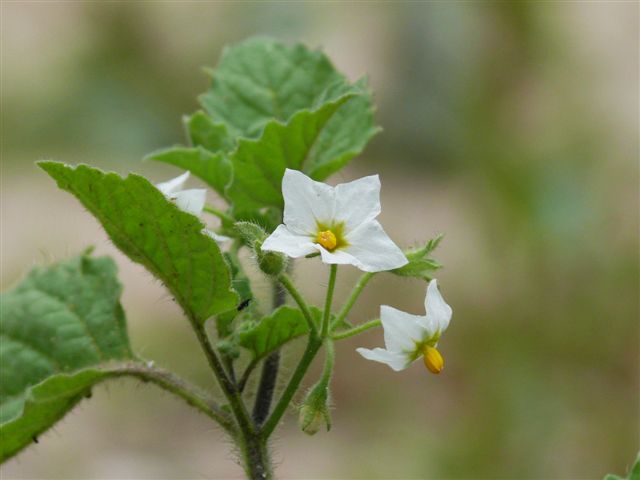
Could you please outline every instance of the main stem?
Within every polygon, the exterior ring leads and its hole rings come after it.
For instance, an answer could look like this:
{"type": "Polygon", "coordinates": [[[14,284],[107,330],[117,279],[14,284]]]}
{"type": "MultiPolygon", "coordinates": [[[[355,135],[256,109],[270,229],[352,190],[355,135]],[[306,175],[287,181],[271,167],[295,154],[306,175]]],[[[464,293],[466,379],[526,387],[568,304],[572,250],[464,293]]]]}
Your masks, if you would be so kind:
{"type": "MultiPolygon", "coordinates": [[[[258,391],[256,397],[252,416],[255,423],[258,426],[262,425],[268,416],[274,393],[278,374],[280,359],[280,351],[276,350],[267,357],[263,365],[258,391]]],[[[273,308],[274,310],[285,303],[285,293],[279,283],[273,282],[273,308]]]]}

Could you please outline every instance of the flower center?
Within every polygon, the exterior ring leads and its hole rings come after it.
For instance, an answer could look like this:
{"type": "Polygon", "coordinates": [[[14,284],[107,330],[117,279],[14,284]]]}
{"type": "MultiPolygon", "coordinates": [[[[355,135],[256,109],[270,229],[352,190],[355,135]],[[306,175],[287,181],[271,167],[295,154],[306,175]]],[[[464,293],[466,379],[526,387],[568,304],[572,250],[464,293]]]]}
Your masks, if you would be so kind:
{"type": "Polygon", "coordinates": [[[335,234],[330,230],[325,230],[319,232],[317,236],[316,241],[322,246],[329,251],[333,251],[336,247],[338,242],[335,234]]]}
{"type": "Polygon", "coordinates": [[[422,349],[424,363],[427,369],[431,372],[435,374],[439,374],[442,370],[444,366],[444,360],[441,354],[436,348],[429,345],[425,345],[422,349]]]}

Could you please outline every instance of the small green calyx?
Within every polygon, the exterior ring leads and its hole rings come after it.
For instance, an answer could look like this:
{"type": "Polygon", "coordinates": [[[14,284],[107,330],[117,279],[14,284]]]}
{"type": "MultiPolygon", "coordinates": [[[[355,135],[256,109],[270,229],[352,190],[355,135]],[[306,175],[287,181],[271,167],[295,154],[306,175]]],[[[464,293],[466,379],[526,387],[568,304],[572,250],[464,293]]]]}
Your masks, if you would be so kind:
{"type": "Polygon", "coordinates": [[[267,237],[267,232],[259,225],[255,223],[246,221],[241,221],[234,224],[235,229],[238,233],[244,244],[248,246],[249,248],[253,248],[255,243],[258,242],[262,243],[267,237]]]}
{"type": "Polygon", "coordinates": [[[277,276],[284,272],[287,266],[287,257],[279,252],[269,251],[262,250],[262,241],[255,241],[253,247],[258,263],[260,270],[264,273],[270,276],[277,276]]]}
{"type": "Polygon", "coordinates": [[[309,435],[314,435],[325,425],[328,432],[331,427],[331,419],[329,409],[329,389],[325,382],[319,381],[308,393],[304,401],[299,410],[299,425],[302,431],[309,435]]]}

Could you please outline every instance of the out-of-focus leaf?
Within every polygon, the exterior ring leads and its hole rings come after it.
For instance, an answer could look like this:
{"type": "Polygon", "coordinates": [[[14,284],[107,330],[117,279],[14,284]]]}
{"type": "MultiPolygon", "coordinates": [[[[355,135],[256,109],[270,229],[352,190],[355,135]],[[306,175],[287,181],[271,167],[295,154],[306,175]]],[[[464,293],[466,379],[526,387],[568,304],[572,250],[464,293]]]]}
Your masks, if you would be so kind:
{"type": "MultiPolygon", "coordinates": [[[[252,352],[255,360],[259,360],[288,342],[309,332],[309,328],[303,315],[297,308],[286,306],[281,306],[270,315],[264,318],[257,324],[239,333],[239,344],[252,352]]],[[[322,311],[314,307],[309,307],[315,322],[320,323],[322,316],[322,311]]]]}
{"type": "Polygon", "coordinates": [[[231,289],[231,277],[228,266],[216,242],[203,232],[204,226],[198,218],[179,209],[143,177],[133,174],[125,178],[83,165],[72,167],[57,162],[40,162],[39,165],[57,181],[59,187],[74,194],[81,202],[101,223],[115,245],[134,261],[143,265],[166,285],[191,320],[202,323],[213,315],[232,309],[238,302],[237,294],[231,289]]]}
{"type": "Polygon", "coordinates": [[[105,373],[93,368],[77,373],[73,373],[85,368],[110,365],[114,362],[132,359],[126,328],[124,313],[119,301],[122,288],[116,277],[116,265],[108,257],[94,258],[84,255],[43,268],[36,268],[15,288],[0,297],[2,316],[0,323],[0,418],[0,458],[3,460],[12,456],[30,443],[32,439],[53,425],[87,393],[92,385],[104,378],[105,373]]]}
{"type": "Polygon", "coordinates": [[[627,477],[621,477],[617,475],[611,474],[607,474],[604,478],[604,480],[640,480],[640,455],[639,453],[634,464],[631,468],[629,472],[627,477]]]}
{"type": "Polygon", "coordinates": [[[220,196],[225,197],[225,189],[232,177],[232,169],[231,164],[227,157],[221,152],[213,153],[202,147],[195,147],[191,148],[185,147],[178,146],[153,152],[144,158],[170,164],[189,171],[204,181],[216,191],[220,196]]]}

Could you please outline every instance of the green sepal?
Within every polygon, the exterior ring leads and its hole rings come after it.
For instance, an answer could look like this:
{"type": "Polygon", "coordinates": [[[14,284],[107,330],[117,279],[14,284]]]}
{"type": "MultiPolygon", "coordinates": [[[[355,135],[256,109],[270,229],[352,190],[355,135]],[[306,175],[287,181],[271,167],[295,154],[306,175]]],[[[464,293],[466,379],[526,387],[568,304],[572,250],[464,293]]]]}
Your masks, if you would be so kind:
{"type": "Polygon", "coordinates": [[[229,268],[216,242],[201,231],[206,227],[197,217],[182,211],[142,176],[130,174],[125,178],[84,165],[73,167],[58,162],[39,162],[39,166],[57,181],[59,187],[75,195],[81,202],[100,222],[115,245],[133,261],[142,265],[165,284],[189,318],[201,324],[213,315],[230,310],[238,303],[238,297],[231,287],[231,277],[229,268]]]}
{"type": "MultiPolygon", "coordinates": [[[[247,324],[238,334],[239,345],[251,351],[255,360],[259,360],[288,342],[309,332],[309,327],[303,315],[299,309],[288,306],[281,306],[270,315],[261,319],[257,324],[247,324]]],[[[322,317],[322,311],[315,307],[309,307],[316,325],[320,324],[322,317]]]]}
{"type": "Polygon", "coordinates": [[[303,432],[309,435],[313,435],[317,433],[324,424],[328,432],[331,428],[332,424],[330,412],[330,406],[331,402],[329,386],[327,381],[322,379],[310,389],[299,408],[299,412],[298,425],[303,432]]]}
{"type": "Polygon", "coordinates": [[[268,235],[264,228],[254,222],[246,221],[235,222],[234,228],[240,236],[244,244],[250,248],[252,248],[256,242],[262,243],[267,237],[268,235]]]}
{"type": "Polygon", "coordinates": [[[420,278],[430,282],[432,272],[442,267],[437,261],[429,257],[429,256],[435,249],[443,238],[443,234],[436,237],[428,241],[424,246],[408,250],[404,252],[407,259],[408,263],[402,267],[389,271],[398,276],[420,278]]]}
{"type": "Polygon", "coordinates": [[[128,338],[124,313],[119,301],[122,288],[116,277],[116,264],[108,257],[93,258],[86,254],[48,266],[33,269],[19,285],[0,296],[2,315],[0,323],[0,419],[0,457],[2,461],[12,456],[31,443],[33,439],[49,428],[86,395],[92,385],[104,378],[103,368],[117,361],[130,361],[133,357],[128,338]]]}

